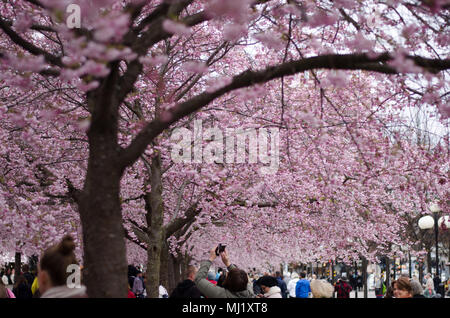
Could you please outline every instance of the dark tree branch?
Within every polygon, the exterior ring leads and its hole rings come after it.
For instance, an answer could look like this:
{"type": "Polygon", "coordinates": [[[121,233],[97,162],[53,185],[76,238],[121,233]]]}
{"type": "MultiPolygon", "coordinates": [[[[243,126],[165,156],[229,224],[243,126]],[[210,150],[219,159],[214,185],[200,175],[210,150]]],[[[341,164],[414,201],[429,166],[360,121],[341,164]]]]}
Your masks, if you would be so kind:
{"type": "Polygon", "coordinates": [[[0,27],[11,40],[25,50],[32,54],[36,56],[42,55],[48,63],[62,68],[63,64],[60,58],[34,45],[33,43],[29,42],[23,38],[10,27],[7,22],[0,17],[0,27]]]}

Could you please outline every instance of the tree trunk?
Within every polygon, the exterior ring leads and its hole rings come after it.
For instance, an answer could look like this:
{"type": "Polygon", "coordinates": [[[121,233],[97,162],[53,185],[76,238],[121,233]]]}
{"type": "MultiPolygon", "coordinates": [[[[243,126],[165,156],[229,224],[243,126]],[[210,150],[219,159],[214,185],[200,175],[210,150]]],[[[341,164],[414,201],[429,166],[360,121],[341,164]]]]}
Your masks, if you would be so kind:
{"type": "Polygon", "coordinates": [[[420,261],[418,261],[419,271],[419,282],[422,284],[424,276],[423,273],[423,263],[420,259],[420,261]]]}
{"type": "Polygon", "coordinates": [[[83,279],[87,289],[88,296],[96,298],[107,297],[127,297],[127,271],[126,248],[124,236],[120,197],[120,182],[124,169],[119,158],[121,150],[118,144],[118,111],[120,102],[117,95],[117,82],[119,75],[119,63],[114,61],[111,65],[111,71],[108,77],[104,79],[99,88],[87,94],[88,109],[91,113],[91,124],[87,133],[89,144],[89,154],[87,171],[82,191],[76,190],[69,182],[69,193],[72,192],[78,205],[83,234],[83,258],[84,262],[83,279]]]}
{"type": "Polygon", "coordinates": [[[362,274],[364,290],[364,298],[368,298],[368,293],[367,276],[367,260],[364,256],[362,259],[362,268],[363,274],[362,274]]]}
{"type": "Polygon", "coordinates": [[[21,254],[20,252],[16,252],[15,255],[15,264],[14,268],[15,270],[15,274],[14,278],[16,281],[18,277],[21,273],[21,254]]]}
{"type": "Polygon", "coordinates": [[[431,253],[431,249],[430,249],[428,250],[427,251],[427,273],[432,273],[432,262],[431,253]]]}
{"type": "Polygon", "coordinates": [[[177,269],[176,259],[173,255],[169,253],[168,256],[168,290],[170,290],[170,293],[174,290],[178,282],[175,278],[177,269]]]}
{"type": "Polygon", "coordinates": [[[169,283],[169,278],[171,269],[169,263],[170,265],[169,253],[167,243],[166,241],[162,242],[161,254],[160,267],[160,281],[163,286],[169,291],[170,290],[169,283]]]}
{"type": "Polygon", "coordinates": [[[116,142],[117,137],[114,131],[105,131],[93,125],[88,133],[89,141],[89,155],[88,168],[84,188],[79,198],[78,203],[83,232],[84,260],[83,278],[87,288],[88,295],[95,298],[112,297],[127,297],[127,271],[126,250],[122,222],[121,206],[119,194],[120,190],[120,181],[122,173],[117,161],[118,149],[116,142]]]}
{"type": "Polygon", "coordinates": [[[174,274],[173,278],[174,282],[174,286],[176,286],[178,283],[182,281],[184,277],[181,276],[181,264],[180,259],[181,255],[177,256],[179,257],[174,257],[172,254],[171,257],[173,259],[174,269],[174,274]]]}
{"type": "Polygon", "coordinates": [[[386,257],[386,284],[386,288],[388,288],[389,287],[391,283],[390,278],[390,261],[389,257],[386,257]]]}
{"type": "Polygon", "coordinates": [[[147,280],[147,293],[149,298],[158,298],[159,293],[160,273],[160,267],[161,251],[164,237],[163,218],[162,184],[161,173],[161,158],[159,153],[152,158],[150,182],[151,184],[151,193],[146,195],[147,222],[149,242],[147,251],[148,253],[147,280]]]}

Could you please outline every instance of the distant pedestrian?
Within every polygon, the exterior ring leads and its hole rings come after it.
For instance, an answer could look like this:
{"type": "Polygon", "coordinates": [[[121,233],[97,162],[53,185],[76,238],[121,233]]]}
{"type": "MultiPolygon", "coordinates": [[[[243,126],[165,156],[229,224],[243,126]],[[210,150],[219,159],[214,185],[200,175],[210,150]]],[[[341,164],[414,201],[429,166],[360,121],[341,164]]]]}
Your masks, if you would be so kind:
{"type": "Polygon", "coordinates": [[[434,286],[434,283],[430,276],[427,281],[425,287],[424,292],[424,296],[427,298],[433,298],[436,294],[434,286]]]}
{"type": "Polygon", "coordinates": [[[276,279],[279,287],[281,291],[282,298],[287,298],[287,285],[283,279],[281,274],[278,270],[275,275],[276,275],[276,279]]]}
{"type": "Polygon", "coordinates": [[[306,279],[306,274],[307,273],[303,272],[300,274],[300,278],[298,281],[296,285],[296,298],[308,298],[311,291],[310,285],[310,281],[306,279]]]}
{"type": "Polygon", "coordinates": [[[132,292],[135,294],[136,298],[144,298],[144,287],[142,275],[142,272],[138,271],[140,272],[137,272],[137,276],[135,278],[133,283],[132,292]]]}
{"type": "Polygon", "coordinates": [[[290,299],[291,298],[296,298],[296,285],[299,279],[299,277],[298,273],[294,272],[293,272],[291,276],[291,279],[287,285],[287,287],[290,299]]]}
{"type": "Polygon", "coordinates": [[[7,268],[5,271],[3,276],[2,277],[2,281],[5,286],[12,285],[14,284],[14,277],[12,273],[10,268],[7,268]]]}
{"type": "Polygon", "coordinates": [[[194,282],[195,277],[197,272],[197,268],[196,267],[192,265],[188,267],[186,275],[186,279],[178,284],[169,297],[170,298],[201,298],[202,296],[201,292],[199,290],[194,282]]]}
{"type": "Polygon", "coordinates": [[[383,298],[383,282],[382,278],[377,275],[375,278],[375,292],[376,298],[383,298]]]}
{"type": "Polygon", "coordinates": [[[335,286],[335,290],[337,293],[337,298],[350,298],[350,293],[352,290],[352,288],[348,282],[345,276],[342,276],[337,282],[335,286]]]}

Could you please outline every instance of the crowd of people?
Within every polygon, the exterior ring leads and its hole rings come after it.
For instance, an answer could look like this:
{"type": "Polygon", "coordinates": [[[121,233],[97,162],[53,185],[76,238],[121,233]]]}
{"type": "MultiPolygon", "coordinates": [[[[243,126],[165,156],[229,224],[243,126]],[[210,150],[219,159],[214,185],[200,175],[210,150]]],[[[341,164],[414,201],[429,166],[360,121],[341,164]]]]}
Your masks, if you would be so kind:
{"type": "MultiPolygon", "coordinates": [[[[257,274],[253,270],[249,273],[231,263],[226,250],[218,252],[216,247],[209,252],[209,258],[203,261],[198,268],[192,265],[187,268],[186,277],[169,293],[163,285],[159,285],[159,298],[335,298],[350,298],[350,292],[355,288],[359,288],[357,279],[349,282],[346,275],[342,274],[334,282],[322,277],[318,278],[313,274],[309,276],[304,272],[298,273],[294,271],[283,276],[281,272],[257,274]],[[215,271],[213,263],[220,256],[225,268],[220,267],[215,271]]],[[[67,283],[69,274],[67,270],[69,265],[78,264],[74,252],[75,245],[72,237],[66,235],[62,241],[46,250],[41,257],[37,272],[30,272],[28,264],[22,265],[20,273],[14,273],[14,269],[6,268],[0,272],[0,298],[72,298],[87,297],[86,289],[83,285],[78,288],[71,288],[67,283]]],[[[377,279],[375,290],[377,298],[437,298],[445,296],[439,294],[436,289],[431,274],[427,274],[421,282],[415,277],[402,276],[388,284],[381,279],[377,279]]],[[[147,298],[146,288],[147,280],[142,270],[130,265],[128,269],[128,298],[147,298]]]]}

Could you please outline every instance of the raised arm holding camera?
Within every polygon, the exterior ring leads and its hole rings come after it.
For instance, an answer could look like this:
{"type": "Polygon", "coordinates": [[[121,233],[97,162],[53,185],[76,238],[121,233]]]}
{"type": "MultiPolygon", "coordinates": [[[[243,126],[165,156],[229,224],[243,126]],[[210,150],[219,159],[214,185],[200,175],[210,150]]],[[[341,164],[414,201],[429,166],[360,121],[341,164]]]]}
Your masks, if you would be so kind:
{"type": "Polygon", "coordinates": [[[248,277],[246,272],[238,268],[230,262],[224,245],[218,244],[220,245],[210,250],[209,259],[202,262],[195,278],[195,282],[198,288],[205,297],[210,298],[254,298],[255,296],[250,285],[248,283],[248,277]],[[227,267],[228,271],[222,287],[211,284],[207,279],[207,275],[209,270],[216,257],[220,255],[223,263],[227,267]]]}

